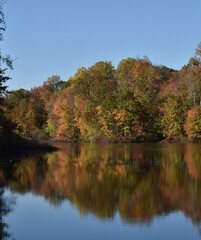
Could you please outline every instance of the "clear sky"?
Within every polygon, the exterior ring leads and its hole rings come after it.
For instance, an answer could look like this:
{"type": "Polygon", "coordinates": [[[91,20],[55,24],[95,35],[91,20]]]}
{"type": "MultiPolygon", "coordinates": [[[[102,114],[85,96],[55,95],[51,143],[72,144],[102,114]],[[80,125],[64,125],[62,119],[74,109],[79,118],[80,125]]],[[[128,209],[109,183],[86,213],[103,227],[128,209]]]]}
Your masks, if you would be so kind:
{"type": "Polygon", "coordinates": [[[12,58],[16,58],[14,62],[14,70],[9,74],[12,79],[8,83],[10,90],[21,88],[29,89],[33,87],[41,85],[49,77],[55,74],[60,75],[63,80],[67,80],[69,77],[74,75],[79,67],[89,67],[98,61],[111,61],[116,68],[121,59],[130,57],[137,58],[147,56],[154,64],[167,66],[175,69],[179,69],[188,62],[189,58],[194,55],[194,51],[201,39],[201,0],[8,0],[4,7],[4,11],[6,15],[7,25],[7,29],[4,35],[4,40],[1,44],[1,49],[2,53],[9,54],[12,58]]]}

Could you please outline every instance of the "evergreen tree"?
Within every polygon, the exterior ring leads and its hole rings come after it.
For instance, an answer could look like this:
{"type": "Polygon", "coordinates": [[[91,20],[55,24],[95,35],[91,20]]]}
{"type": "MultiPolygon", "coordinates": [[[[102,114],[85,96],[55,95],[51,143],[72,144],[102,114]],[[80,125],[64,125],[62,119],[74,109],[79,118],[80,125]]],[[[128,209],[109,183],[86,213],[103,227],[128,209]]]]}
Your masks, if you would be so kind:
{"type": "MultiPolygon", "coordinates": [[[[6,72],[7,68],[13,69],[12,68],[12,60],[9,55],[5,55],[7,56],[2,55],[1,48],[0,50],[0,99],[5,93],[7,88],[6,84],[5,86],[6,81],[10,79],[7,75],[6,77],[6,72]]],[[[0,1],[0,41],[4,40],[3,39],[3,34],[6,29],[5,18],[5,16],[3,10],[3,1],[0,1]]]]}

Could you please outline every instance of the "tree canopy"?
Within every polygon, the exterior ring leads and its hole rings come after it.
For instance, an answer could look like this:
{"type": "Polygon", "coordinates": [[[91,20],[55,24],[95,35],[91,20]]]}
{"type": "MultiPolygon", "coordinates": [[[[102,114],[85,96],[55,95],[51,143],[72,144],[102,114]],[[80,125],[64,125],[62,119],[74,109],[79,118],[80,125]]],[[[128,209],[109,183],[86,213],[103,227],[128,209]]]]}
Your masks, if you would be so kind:
{"type": "MultiPolygon", "coordinates": [[[[5,94],[7,88],[6,83],[9,78],[6,74],[6,70],[8,67],[12,68],[12,59],[8,56],[3,56],[0,51],[0,98],[4,100],[1,104],[1,109],[0,128],[2,128],[2,124],[5,119],[15,127],[14,132],[24,138],[45,139],[51,138],[72,141],[106,141],[117,142],[140,141],[156,141],[165,139],[172,140],[180,140],[201,141],[201,112],[200,108],[201,104],[201,43],[199,43],[195,51],[195,55],[189,60],[189,62],[178,71],[161,65],[154,65],[147,57],[143,58],[130,58],[122,59],[116,68],[108,61],[100,61],[87,68],[80,67],[74,76],[70,77],[67,81],[63,81],[59,75],[54,75],[48,78],[42,85],[30,90],[21,89],[5,94]]],[[[3,11],[3,2],[0,0],[0,41],[3,41],[3,34],[5,30],[5,19],[3,11]]]]}
{"type": "MultiPolygon", "coordinates": [[[[201,68],[200,64],[188,64],[178,71],[169,68],[165,66],[159,66],[152,64],[150,60],[146,58],[140,59],[128,58],[120,61],[116,69],[111,62],[103,61],[98,62],[88,68],[79,68],[76,74],[67,81],[62,81],[59,75],[54,75],[48,78],[41,86],[34,88],[29,91],[22,89],[10,92],[5,99],[4,106],[6,116],[16,127],[15,133],[27,138],[45,139],[49,137],[59,139],[70,141],[108,141],[117,142],[140,141],[156,141],[165,139],[172,140],[187,140],[198,141],[201,137],[200,127],[201,110],[200,112],[201,100],[201,68]]],[[[198,62],[199,48],[199,44],[195,56],[198,62]]]]}

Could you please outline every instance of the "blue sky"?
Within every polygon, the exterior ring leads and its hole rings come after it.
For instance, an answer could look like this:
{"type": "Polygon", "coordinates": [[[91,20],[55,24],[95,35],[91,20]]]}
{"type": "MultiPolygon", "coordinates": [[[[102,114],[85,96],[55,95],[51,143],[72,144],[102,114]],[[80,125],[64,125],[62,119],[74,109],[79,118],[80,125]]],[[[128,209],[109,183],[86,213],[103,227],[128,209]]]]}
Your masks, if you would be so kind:
{"type": "Polygon", "coordinates": [[[194,55],[194,51],[201,39],[201,0],[33,0],[8,0],[4,7],[4,11],[6,15],[7,29],[4,35],[4,40],[1,44],[1,51],[6,54],[10,54],[15,59],[14,64],[14,70],[9,74],[12,79],[8,83],[10,90],[21,88],[29,89],[33,87],[41,85],[49,77],[54,74],[60,75],[63,80],[67,80],[69,77],[74,75],[79,67],[89,67],[98,61],[111,61],[115,68],[122,59],[130,57],[137,58],[147,56],[154,64],[167,66],[175,69],[179,69],[188,62],[189,58],[194,55]]]}

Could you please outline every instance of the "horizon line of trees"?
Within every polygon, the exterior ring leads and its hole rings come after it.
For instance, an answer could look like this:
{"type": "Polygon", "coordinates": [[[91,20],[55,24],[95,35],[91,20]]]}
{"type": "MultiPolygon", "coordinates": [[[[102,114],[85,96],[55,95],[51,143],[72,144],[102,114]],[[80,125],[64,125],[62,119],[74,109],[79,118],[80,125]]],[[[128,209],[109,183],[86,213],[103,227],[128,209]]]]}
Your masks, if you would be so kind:
{"type": "Polygon", "coordinates": [[[44,82],[42,86],[33,88],[29,91],[24,89],[9,92],[3,100],[3,111],[5,116],[14,127],[14,132],[22,137],[43,140],[51,138],[72,141],[106,141],[117,142],[156,141],[164,139],[173,140],[180,140],[199,141],[201,137],[201,42],[196,49],[194,57],[190,59],[188,64],[178,71],[164,66],[154,66],[148,58],[137,59],[133,58],[122,59],[116,69],[111,62],[103,61],[98,62],[88,68],[82,67],[78,69],[76,74],[67,81],[62,81],[59,75],[53,75],[44,82]]]}
{"type": "MultiPolygon", "coordinates": [[[[195,51],[195,56],[190,59],[188,64],[178,71],[164,66],[156,66],[147,58],[138,59],[132,58],[122,59],[116,69],[111,62],[103,61],[98,62],[88,68],[82,67],[78,69],[76,74],[67,81],[62,81],[59,75],[54,75],[46,80],[42,86],[36,87],[29,91],[24,89],[8,92],[6,83],[9,78],[6,73],[7,68],[12,69],[12,59],[7,55],[4,56],[0,51],[0,146],[4,145],[6,142],[10,143],[19,137],[41,140],[52,138],[73,141],[109,141],[113,142],[146,141],[156,141],[164,139],[173,140],[182,140],[199,141],[201,138],[201,43],[199,43],[195,51]]],[[[4,1],[0,0],[0,41],[3,41],[3,34],[6,28],[3,6],[4,1]]]]}

